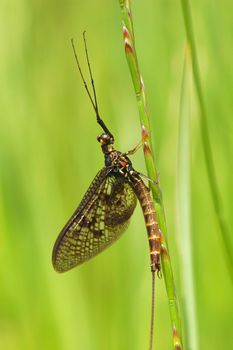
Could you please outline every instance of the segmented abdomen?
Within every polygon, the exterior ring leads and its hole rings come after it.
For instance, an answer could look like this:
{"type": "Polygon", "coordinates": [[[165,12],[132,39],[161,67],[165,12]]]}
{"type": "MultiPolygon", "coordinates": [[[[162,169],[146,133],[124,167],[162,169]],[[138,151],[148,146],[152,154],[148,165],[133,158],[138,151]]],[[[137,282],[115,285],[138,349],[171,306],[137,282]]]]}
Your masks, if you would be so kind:
{"type": "Polygon", "coordinates": [[[131,184],[139,201],[142,208],[147,230],[149,243],[150,253],[151,267],[151,271],[157,271],[159,272],[161,268],[160,263],[161,239],[161,232],[159,228],[154,206],[149,190],[144,183],[140,177],[133,175],[131,178],[131,184]]]}

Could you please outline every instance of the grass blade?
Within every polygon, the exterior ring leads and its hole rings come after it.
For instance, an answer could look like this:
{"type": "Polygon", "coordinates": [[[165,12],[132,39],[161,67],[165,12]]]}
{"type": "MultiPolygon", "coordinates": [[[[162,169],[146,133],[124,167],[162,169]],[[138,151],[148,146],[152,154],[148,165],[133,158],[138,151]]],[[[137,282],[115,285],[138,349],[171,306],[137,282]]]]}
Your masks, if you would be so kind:
{"type": "Polygon", "coordinates": [[[191,169],[191,131],[190,127],[191,115],[191,82],[192,66],[189,47],[187,44],[185,55],[181,92],[179,130],[179,143],[178,152],[177,191],[178,225],[179,239],[178,246],[180,258],[180,275],[182,279],[182,284],[184,316],[185,340],[187,348],[191,350],[199,350],[198,343],[196,319],[196,311],[194,291],[193,265],[192,256],[191,227],[191,201],[190,197],[191,169]]]}
{"type": "Polygon", "coordinates": [[[197,96],[199,101],[200,109],[200,123],[202,140],[203,144],[203,148],[205,159],[211,194],[218,223],[221,231],[221,235],[223,246],[225,252],[224,256],[227,264],[229,273],[233,283],[233,251],[230,237],[231,235],[229,231],[228,227],[223,214],[223,207],[221,199],[220,190],[218,186],[215,169],[211,144],[208,127],[207,115],[201,83],[200,72],[197,54],[195,39],[194,35],[192,15],[189,0],[181,0],[182,6],[186,32],[187,37],[190,44],[191,53],[193,69],[194,81],[196,88],[197,96]]]}

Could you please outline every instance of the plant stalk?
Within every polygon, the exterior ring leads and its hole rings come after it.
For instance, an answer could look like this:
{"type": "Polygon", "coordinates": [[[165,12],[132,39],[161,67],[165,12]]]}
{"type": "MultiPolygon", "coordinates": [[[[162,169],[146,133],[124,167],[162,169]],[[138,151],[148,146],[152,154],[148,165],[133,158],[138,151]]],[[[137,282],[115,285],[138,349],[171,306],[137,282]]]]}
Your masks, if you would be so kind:
{"type": "Polygon", "coordinates": [[[148,113],[144,83],[140,71],[135,46],[135,40],[130,0],[119,0],[122,15],[123,27],[123,32],[125,51],[128,64],[135,92],[138,108],[141,127],[142,139],[144,143],[143,147],[146,166],[149,178],[156,179],[156,184],[150,184],[154,201],[156,213],[158,218],[159,225],[162,232],[161,247],[161,258],[164,280],[165,282],[172,326],[173,344],[175,350],[182,349],[181,326],[180,316],[173,275],[166,239],[166,235],[167,231],[166,226],[165,216],[162,198],[162,193],[159,184],[159,178],[154,156],[151,139],[151,130],[148,113]]]}

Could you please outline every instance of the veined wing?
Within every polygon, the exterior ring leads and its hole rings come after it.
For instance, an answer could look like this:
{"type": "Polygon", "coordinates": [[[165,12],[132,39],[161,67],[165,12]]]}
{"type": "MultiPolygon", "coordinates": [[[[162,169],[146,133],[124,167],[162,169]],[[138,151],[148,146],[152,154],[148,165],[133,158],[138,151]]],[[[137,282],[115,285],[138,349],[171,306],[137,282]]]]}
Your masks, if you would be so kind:
{"type": "Polygon", "coordinates": [[[136,206],[137,200],[134,192],[130,185],[124,177],[116,173],[111,172],[108,168],[103,168],[96,176],[89,188],[79,206],[71,218],[60,233],[54,246],[52,259],[54,268],[59,272],[64,272],[90,259],[102,251],[114,242],[125,230],[128,226],[130,218],[136,206]]]}

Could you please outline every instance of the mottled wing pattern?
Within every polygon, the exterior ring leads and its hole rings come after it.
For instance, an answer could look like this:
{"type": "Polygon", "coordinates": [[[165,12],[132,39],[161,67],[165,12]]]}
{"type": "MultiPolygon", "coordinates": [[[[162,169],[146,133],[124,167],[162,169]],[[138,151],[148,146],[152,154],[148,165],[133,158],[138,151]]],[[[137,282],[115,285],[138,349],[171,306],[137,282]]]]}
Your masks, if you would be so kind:
{"type": "Polygon", "coordinates": [[[128,226],[129,220],[136,206],[137,200],[134,192],[130,185],[124,177],[119,174],[111,172],[107,168],[103,168],[96,176],[83,199],[78,208],[70,220],[62,230],[55,244],[53,252],[53,264],[55,269],[59,272],[64,272],[90,259],[102,251],[114,242],[125,230],[128,226]]]}

